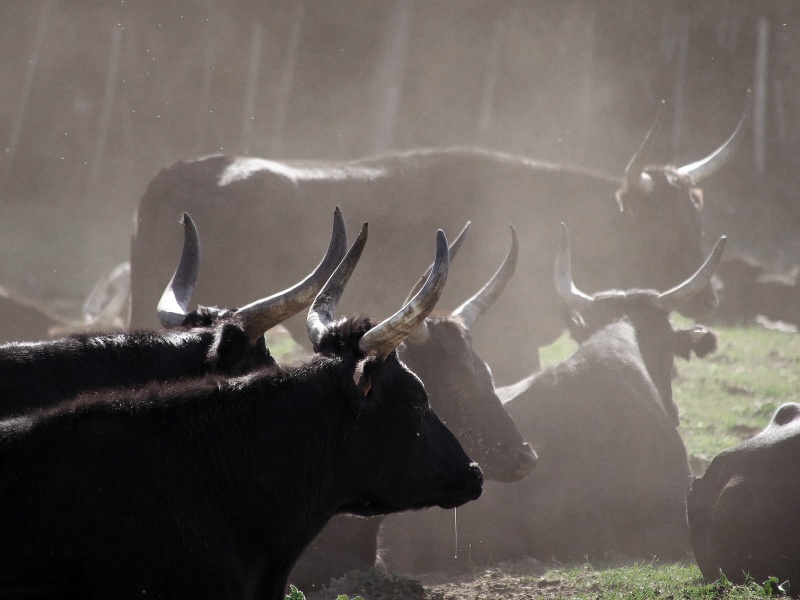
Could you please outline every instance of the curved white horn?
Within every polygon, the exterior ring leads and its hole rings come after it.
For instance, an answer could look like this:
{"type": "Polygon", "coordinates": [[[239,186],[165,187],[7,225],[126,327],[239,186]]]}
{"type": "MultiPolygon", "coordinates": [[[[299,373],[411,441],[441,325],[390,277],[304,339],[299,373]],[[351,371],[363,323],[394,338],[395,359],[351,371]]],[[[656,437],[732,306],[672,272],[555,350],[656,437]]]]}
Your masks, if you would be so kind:
{"type": "Polygon", "coordinates": [[[625,172],[625,178],[628,188],[637,190],[644,194],[650,193],[653,188],[653,182],[651,178],[644,170],[652,152],[663,113],[664,101],[662,100],[653,124],[639,148],[627,165],[625,172]]]}
{"type": "Polygon", "coordinates": [[[726,236],[721,236],[708,258],[695,274],[685,281],[677,286],[660,294],[656,300],[656,305],[669,312],[673,311],[693,297],[709,284],[720,262],[726,242],[726,236]]]}
{"type": "Polygon", "coordinates": [[[438,229],[436,239],[437,243],[436,260],[432,270],[424,286],[414,297],[392,316],[386,319],[366,333],[359,342],[359,348],[366,354],[374,352],[381,357],[385,357],[405,339],[431,312],[440,298],[447,276],[449,265],[449,251],[446,237],[443,231],[438,229]]]}
{"type": "MultiPolygon", "coordinates": [[[[471,222],[469,220],[449,247],[449,258],[451,262],[456,257],[471,226],[471,222]]],[[[435,260],[420,278],[404,300],[404,304],[408,303],[413,296],[415,296],[423,286],[434,267],[435,260]]]]}
{"type": "Polygon", "coordinates": [[[517,235],[513,226],[509,225],[511,232],[512,241],[510,250],[502,265],[490,280],[474,295],[455,310],[451,315],[460,317],[464,325],[468,329],[488,310],[502,293],[515,270],[518,258],[519,250],[517,235]]]}
{"type": "Polygon", "coordinates": [[[184,212],[181,222],[184,228],[184,244],[179,264],[164,292],[158,304],[157,311],[159,320],[162,326],[166,328],[177,327],[181,325],[188,311],[188,305],[194,290],[199,270],[200,256],[200,247],[199,236],[195,225],[189,214],[184,212]]]}
{"type": "Polygon", "coordinates": [[[319,343],[333,321],[336,307],[346,285],[359,260],[368,237],[368,223],[364,223],[356,240],[317,295],[310,307],[307,318],[307,329],[309,338],[316,352],[319,348],[319,343]]]}
{"type": "Polygon", "coordinates": [[[737,127],[728,139],[716,150],[705,158],[689,164],[680,167],[676,170],[681,174],[689,176],[694,184],[699,183],[710,176],[726,164],[743,140],[745,133],[745,127],[750,115],[752,102],[751,97],[752,93],[748,90],[745,109],[737,127]]]}
{"type": "Polygon", "coordinates": [[[345,223],[339,206],[335,208],[331,239],[326,254],[315,270],[300,282],[287,289],[249,304],[237,310],[235,314],[242,319],[244,329],[251,341],[255,341],[268,330],[309,306],[334,270],[340,263],[347,249],[347,237],[345,223]]]}
{"type": "Polygon", "coordinates": [[[555,286],[558,293],[563,302],[572,309],[579,312],[586,309],[591,306],[594,301],[592,297],[582,292],[574,285],[571,268],[571,256],[568,231],[566,226],[562,221],[561,226],[561,234],[554,270],[555,286]]]}

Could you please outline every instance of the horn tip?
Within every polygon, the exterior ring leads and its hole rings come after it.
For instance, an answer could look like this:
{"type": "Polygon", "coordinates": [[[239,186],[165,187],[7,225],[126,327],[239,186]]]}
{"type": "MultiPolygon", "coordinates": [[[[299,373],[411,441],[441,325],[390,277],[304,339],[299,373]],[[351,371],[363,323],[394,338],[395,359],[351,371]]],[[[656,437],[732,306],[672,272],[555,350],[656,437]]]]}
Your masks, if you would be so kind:
{"type": "Polygon", "coordinates": [[[563,221],[560,226],[559,251],[559,253],[565,253],[569,252],[569,232],[566,225],[563,221]]]}
{"type": "Polygon", "coordinates": [[[438,229],[436,235],[437,253],[446,253],[449,261],[449,246],[446,235],[442,229],[438,229]]]}
{"type": "Polygon", "coordinates": [[[518,236],[516,230],[512,224],[509,224],[512,240],[512,246],[517,246],[518,244],[518,236]]]}
{"type": "Polygon", "coordinates": [[[338,205],[334,208],[333,223],[334,232],[339,232],[344,238],[344,244],[346,247],[346,239],[347,231],[342,212],[338,205]]]}

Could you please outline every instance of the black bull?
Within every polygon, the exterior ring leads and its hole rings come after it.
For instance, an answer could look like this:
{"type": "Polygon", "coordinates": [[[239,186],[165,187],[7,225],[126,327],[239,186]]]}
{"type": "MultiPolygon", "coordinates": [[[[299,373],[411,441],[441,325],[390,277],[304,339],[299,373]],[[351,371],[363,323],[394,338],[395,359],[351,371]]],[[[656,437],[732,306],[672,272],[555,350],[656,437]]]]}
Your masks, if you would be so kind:
{"type": "MultiPolygon", "coordinates": [[[[322,236],[324,221],[315,217],[323,206],[340,205],[352,218],[371,221],[378,244],[350,286],[359,308],[375,314],[389,314],[394,308],[385,299],[397,298],[415,277],[408,266],[425,262],[424,247],[410,242],[434,226],[455,232],[468,219],[475,224],[475,237],[484,240],[464,250],[465,262],[476,267],[501,261],[500,250],[491,243],[512,222],[523,240],[519,269],[527,277],[513,282],[493,312],[474,333],[476,343],[501,382],[522,376],[536,366],[538,347],[553,341],[563,331],[557,295],[549,284],[557,242],[558,223],[565,221],[575,236],[575,271],[587,290],[638,287],[663,289],[691,275],[703,261],[701,212],[703,195],[695,185],[722,165],[738,142],[743,128],[741,124],[728,141],[705,161],[681,167],[644,167],[653,144],[655,125],[622,178],[480,149],[446,149],[418,150],[347,162],[281,162],[247,157],[215,156],[175,164],[161,171],[149,185],[139,205],[131,252],[132,284],[132,327],[154,326],[151,308],[160,293],[159,284],[169,276],[169,265],[162,257],[178,253],[169,223],[188,210],[216,244],[204,255],[204,272],[196,292],[198,301],[237,305],[254,294],[253,282],[268,281],[277,287],[285,283],[287,268],[305,254],[308,242],[322,236]]],[[[697,318],[717,304],[710,286],[681,309],[685,315],[697,318]]],[[[444,304],[468,296],[471,282],[452,274],[444,304]]],[[[301,324],[290,321],[286,325],[301,340],[301,324]]]]}
{"type": "Polygon", "coordinates": [[[743,583],[750,577],[760,584],[770,577],[789,580],[791,593],[795,596],[800,585],[800,518],[797,513],[800,500],[800,480],[797,476],[797,467],[800,462],[800,404],[789,403],[780,407],[762,432],[715,457],[703,476],[694,481],[687,499],[688,517],[692,547],[701,572],[708,580],[716,580],[722,571],[732,582],[743,583]]]}

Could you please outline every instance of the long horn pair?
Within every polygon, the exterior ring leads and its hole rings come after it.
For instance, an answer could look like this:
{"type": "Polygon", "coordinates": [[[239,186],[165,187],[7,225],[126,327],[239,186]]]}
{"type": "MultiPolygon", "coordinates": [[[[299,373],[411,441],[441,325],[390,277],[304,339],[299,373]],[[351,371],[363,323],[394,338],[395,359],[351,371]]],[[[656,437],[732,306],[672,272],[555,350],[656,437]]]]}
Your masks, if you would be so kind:
{"type": "Polygon", "coordinates": [[[746,124],[751,113],[752,93],[748,89],[745,107],[741,118],[736,128],[729,138],[716,150],[705,158],[678,168],[679,173],[689,176],[695,185],[710,176],[722,167],[730,158],[736,150],[744,137],[746,124]]]}
{"type": "Polygon", "coordinates": [[[452,315],[460,318],[468,330],[490,308],[503,292],[508,282],[514,274],[518,258],[519,250],[517,235],[513,226],[509,225],[511,233],[512,242],[509,252],[501,266],[488,282],[474,295],[453,311],[452,315]]]}
{"type": "MultiPolygon", "coordinates": [[[[699,269],[689,278],[677,286],[658,295],[654,303],[667,312],[671,312],[693,297],[709,284],[720,262],[727,238],[723,235],[716,244],[710,255],[699,269]]],[[[590,307],[594,301],[593,297],[579,290],[574,284],[572,277],[569,239],[567,227],[562,222],[561,229],[561,236],[555,264],[555,283],[558,294],[566,305],[579,312],[590,307]]]]}
{"type": "MultiPolygon", "coordinates": [[[[735,130],[722,145],[709,155],[695,162],[679,167],[678,172],[691,178],[692,183],[697,184],[710,176],[726,164],[738,147],[744,137],[746,124],[750,116],[752,101],[752,93],[748,89],[745,107],[741,118],[735,130]]],[[[644,194],[651,193],[653,186],[653,182],[649,175],[643,171],[649,159],[654,145],[657,132],[662,118],[664,102],[663,99],[654,122],[647,134],[639,149],[626,167],[625,178],[628,187],[639,191],[644,194]]]]}
{"type": "MultiPolygon", "coordinates": [[[[347,237],[345,224],[340,208],[335,207],[332,234],[327,253],[315,270],[299,283],[283,291],[245,306],[237,310],[235,314],[241,318],[245,332],[251,341],[255,341],[266,331],[304,309],[309,305],[343,257],[347,246],[347,237]]],[[[194,223],[188,214],[184,213],[184,246],[179,264],[158,305],[159,320],[164,327],[176,327],[181,325],[187,313],[199,269],[200,251],[199,237],[194,223]]]]}

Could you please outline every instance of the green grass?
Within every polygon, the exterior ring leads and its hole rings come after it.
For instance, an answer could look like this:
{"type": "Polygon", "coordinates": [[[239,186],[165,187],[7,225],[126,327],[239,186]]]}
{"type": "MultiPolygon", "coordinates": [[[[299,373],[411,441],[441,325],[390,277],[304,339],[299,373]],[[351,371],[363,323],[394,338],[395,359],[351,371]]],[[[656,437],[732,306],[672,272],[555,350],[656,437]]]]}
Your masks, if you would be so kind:
{"type": "Polygon", "coordinates": [[[800,335],[753,328],[726,328],[718,330],[719,347],[716,353],[704,359],[694,359],[690,362],[676,361],[678,375],[673,382],[674,398],[680,409],[682,422],[680,430],[690,454],[709,458],[758,432],[766,425],[777,408],[783,403],[800,400],[800,335]]]}
{"type": "MultiPolygon", "coordinates": [[[[693,358],[689,361],[675,359],[676,375],[673,381],[673,395],[681,413],[681,432],[689,454],[709,459],[759,431],[768,423],[775,410],[783,403],[800,401],[800,335],[767,330],[756,327],[714,328],[718,336],[718,351],[703,359],[693,358]]],[[[576,344],[565,333],[558,341],[540,351],[543,366],[552,365],[570,355],[576,348],[576,344]]]]}
{"type": "Polygon", "coordinates": [[[775,582],[760,583],[754,582],[744,585],[734,586],[724,579],[713,583],[705,583],[698,568],[694,565],[681,563],[664,563],[654,562],[605,567],[588,564],[570,568],[548,570],[542,578],[545,582],[558,582],[565,593],[559,597],[574,599],[623,599],[627,600],[672,599],[750,599],[771,597],[776,594],[775,582]]]}

